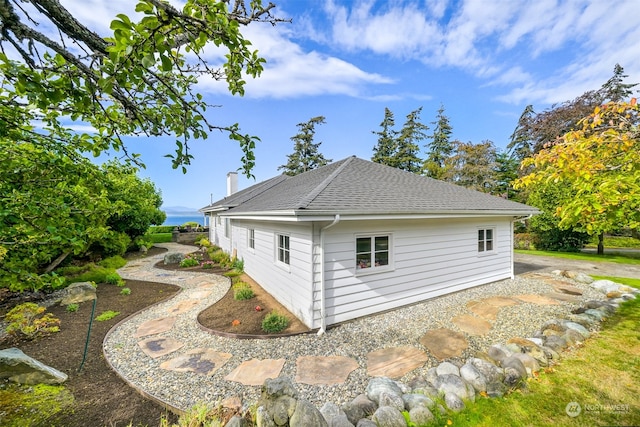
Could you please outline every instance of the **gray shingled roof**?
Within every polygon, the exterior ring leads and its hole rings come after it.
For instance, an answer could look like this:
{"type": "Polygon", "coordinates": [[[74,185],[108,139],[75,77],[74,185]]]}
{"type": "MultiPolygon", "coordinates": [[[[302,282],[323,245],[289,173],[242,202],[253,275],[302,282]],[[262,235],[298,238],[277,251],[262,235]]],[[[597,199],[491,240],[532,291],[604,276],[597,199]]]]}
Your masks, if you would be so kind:
{"type": "Polygon", "coordinates": [[[398,214],[436,214],[440,213],[526,215],[537,213],[535,208],[451,184],[354,157],[350,157],[293,177],[281,175],[254,185],[203,208],[202,212],[226,210],[225,214],[275,213],[304,215],[315,214],[363,214],[367,215],[398,214]]]}

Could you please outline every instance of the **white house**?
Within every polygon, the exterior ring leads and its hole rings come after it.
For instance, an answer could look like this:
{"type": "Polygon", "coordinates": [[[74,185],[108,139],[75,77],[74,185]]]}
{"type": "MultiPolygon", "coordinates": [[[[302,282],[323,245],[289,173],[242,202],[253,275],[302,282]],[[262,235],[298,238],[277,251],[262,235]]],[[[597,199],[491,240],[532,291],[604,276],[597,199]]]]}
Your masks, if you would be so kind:
{"type": "MultiPolygon", "coordinates": [[[[200,210],[210,217],[210,241],[243,259],[246,273],[309,327],[323,329],[329,325],[432,298],[444,294],[513,277],[513,222],[539,212],[532,207],[354,157],[345,159],[293,177],[281,175],[234,193],[200,210]]],[[[231,180],[227,187],[232,191],[238,186],[231,180]]]]}

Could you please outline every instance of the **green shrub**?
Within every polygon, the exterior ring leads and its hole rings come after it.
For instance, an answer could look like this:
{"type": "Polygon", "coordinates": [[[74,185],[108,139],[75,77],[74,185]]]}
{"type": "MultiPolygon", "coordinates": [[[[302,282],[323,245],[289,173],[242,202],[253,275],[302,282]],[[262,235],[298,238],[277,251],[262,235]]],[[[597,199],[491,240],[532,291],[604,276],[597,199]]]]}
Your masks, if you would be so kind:
{"type": "Polygon", "coordinates": [[[131,244],[131,238],[126,234],[121,232],[111,231],[101,238],[99,242],[91,246],[92,250],[107,256],[120,255],[124,255],[131,244]]]}
{"type": "Polygon", "coordinates": [[[146,234],[150,234],[167,233],[172,233],[172,232],[175,227],[176,226],[171,225],[168,225],[164,226],[150,226],[146,234]]]}
{"type": "Polygon", "coordinates": [[[273,333],[277,333],[287,328],[289,322],[286,317],[273,311],[266,315],[262,322],[262,330],[269,334],[273,333]]]}
{"type": "Polygon", "coordinates": [[[79,304],[75,303],[74,303],[67,305],[66,310],[71,313],[76,312],[79,308],[79,304]]]}
{"type": "Polygon", "coordinates": [[[234,300],[247,300],[253,298],[255,294],[248,283],[240,281],[233,285],[234,300]]]}
{"type": "Polygon", "coordinates": [[[216,263],[221,265],[229,262],[229,255],[225,252],[219,248],[215,250],[210,252],[209,253],[209,258],[216,263]]]}
{"type": "Polygon", "coordinates": [[[5,320],[8,324],[6,330],[7,334],[14,336],[22,336],[28,339],[32,339],[59,331],[60,320],[56,318],[50,313],[43,314],[47,309],[34,303],[24,303],[15,307],[6,314],[5,320]]]}
{"type": "Polygon", "coordinates": [[[244,260],[242,259],[235,258],[232,262],[231,267],[235,270],[240,272],[244,272],[244,260]]]}
{"type": "Polygon", "coordinates": [[[113,269],[117,269],[121,268],[125,266],[127,262],[123,257],[119,255],[115,255],[107,258],[97,263],[100,266],[107,268],[113,269]]]}
{"type": "Polygon", "coordinates": [[[208,238],[204,237],[200,237],[196,239],[194,243],[204,248],[208,248],[211,247],[211,244],[208,238]]]}
{"type": "Polygon", "coordinates": [[[198,266],[200,263],[200,261],[194,258],[184,258],[179,264],[179,266],[184,268],[198,266]]]}
{"type": "Polygon", "coordinates": [[[197,222],[193,221],[189,221],[182,224],[183,227],[198,227],[201,225],[197,222]]]}
{"type": "Polygon", "coordinates": [[[240,276],[244,273],[243,272],[235,270],[231,270],[224,273],[223,272],[223,276],[231,278],[235,278],[240,276]]]}
{"type": "Polygon", "coordinates": [[[107,274],[105,278],[105,282],[112,285],[123,286],[124,282],[120,275],[116,272],[112,272],[112,273],[107,274]]]}
{"type": "Polygon", "coordinates": [[[154,233],[156,234],[152,234],[148,235],[148,237],[152,243],[164,243],[171,242],[172,240],[172,233],[154,233]]]}
{"type": "Polygon", "coordinates": [[[102,313],[94,319],[99,322],[103,321],[107,321],[115,317],[120,314],[120,312],[112,311],[113,310],[109,310],[102,313]]]}
{"type": "Polygon", "coordinates": [[[131,292],[130,288],[126,287],[125,287],[121,289],[120,294],[123,295],[130,295],[131,293],[131,292]]]}
{"type": "Polygon", "coordinates": [[[114,270],[107,268],[90,264],[90,269],[81,274],[68,276],[64,268],[61,272],[66,276],[69,283],[82,282],[86,281],[98,283],[105,283],[108,275],[114,272],[114,270]]]}
{"type": "Polygon", "coordinates": [[[514,235],[514,249],[525,250],[535,250],[534,241],[534,235],[530,233],[519,233],[514,235]]]}

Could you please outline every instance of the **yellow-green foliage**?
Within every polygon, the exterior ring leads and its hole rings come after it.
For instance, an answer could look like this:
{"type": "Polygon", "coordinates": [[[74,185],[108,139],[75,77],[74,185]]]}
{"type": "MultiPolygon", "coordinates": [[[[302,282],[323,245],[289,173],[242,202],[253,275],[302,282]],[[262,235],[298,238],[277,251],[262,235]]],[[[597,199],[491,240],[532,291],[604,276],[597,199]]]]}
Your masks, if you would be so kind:
{"type": "Polygon", "coordinates": [[[97,321],[106,321],[110,320],[120,314],[120,312],[112,311],[113,310],[109,310],[102,313],[94,319],[97,321]]]}
{"type": "Polygon", "coordinates": [[[22,336],[28,339],[32,339],[59,331],[60,320],[56,318],[50,313],[45,314],[46,308],[33,303],[24,303],[15,307],[7,313],[5,319],[8,324],[6,331],[9,335],[18,336],[22,336]]]}
{"type": "Polygon", "coordinates": [[[268,314],[264,318],[261,326],[262,330],[270,334],[275,333],[281,332],[282,330],[286,329],[289,323],[288,319],[283,315],[279,314],[273,311],[268,314]]]}
{"type": "Polygon", "coordinates": [[[245,282],[239,281],[233,285],[234,299],[237,300],[247,300],[253,298],[255,295],[249,284],[245,282]]]}
{"type": "Polygon", "coordinates": [[[74,396],[63,386],[41,385],[28,386],[6,383],[0,386],[0,408],[2,408],[0,423],[7,427],[16,427],[56,425],[55,421],[56,417],[73,410],[74,396]]]}

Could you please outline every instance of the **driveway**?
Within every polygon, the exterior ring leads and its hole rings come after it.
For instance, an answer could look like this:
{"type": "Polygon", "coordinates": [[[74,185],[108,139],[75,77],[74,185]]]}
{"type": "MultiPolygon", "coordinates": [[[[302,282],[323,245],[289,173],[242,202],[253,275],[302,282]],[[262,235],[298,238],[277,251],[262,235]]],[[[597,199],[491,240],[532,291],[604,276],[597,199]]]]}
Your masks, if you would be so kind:
{"type": "Polygon", "coordinates": [[[590,275],[609,276],[633,278],[640,278],[640,266],[636,265],[622,264],[610,262],[595,262],[534,255],[515,253],[514,266],[516,275],[534,271],[543,272],[549,272],[555,270],[571,270],[581,272],[590,275]]]}

